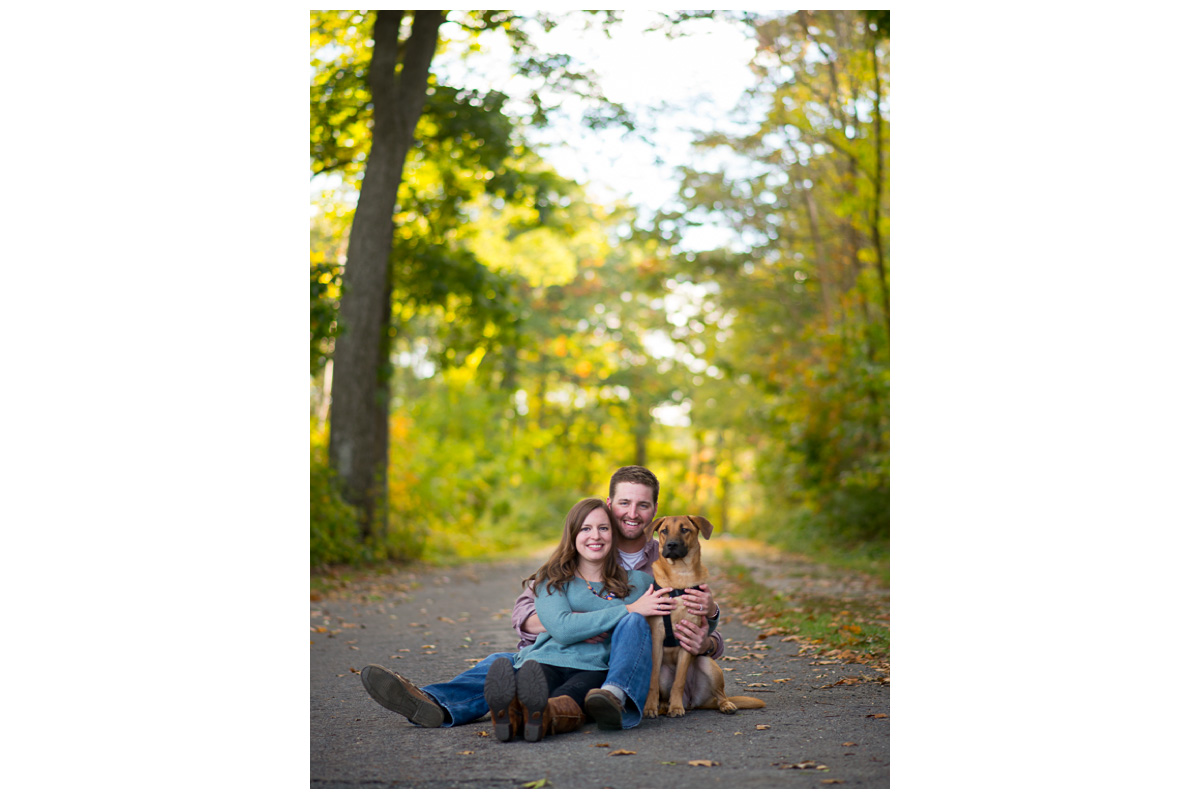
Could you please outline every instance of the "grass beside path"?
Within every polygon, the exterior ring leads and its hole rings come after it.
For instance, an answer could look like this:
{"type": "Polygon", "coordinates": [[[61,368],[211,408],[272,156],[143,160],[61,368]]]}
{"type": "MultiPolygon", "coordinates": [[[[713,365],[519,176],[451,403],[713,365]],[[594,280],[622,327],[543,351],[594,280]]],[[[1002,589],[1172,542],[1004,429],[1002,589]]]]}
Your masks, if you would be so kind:
{"type": "Polygon", "coordinates": [[[827,657],[847,662],[870,663],[886,674],[890,660],[890,594],[880,572],[886,573],[887,563],[880,563],[869,573],[832,566],[755,542],[728,538],[706,544],[706,555],[713,550],[713,557],[704,560],[721,584],[720,602],[747,624],[760,630],[762,635],[781,635],[827,657]]]}

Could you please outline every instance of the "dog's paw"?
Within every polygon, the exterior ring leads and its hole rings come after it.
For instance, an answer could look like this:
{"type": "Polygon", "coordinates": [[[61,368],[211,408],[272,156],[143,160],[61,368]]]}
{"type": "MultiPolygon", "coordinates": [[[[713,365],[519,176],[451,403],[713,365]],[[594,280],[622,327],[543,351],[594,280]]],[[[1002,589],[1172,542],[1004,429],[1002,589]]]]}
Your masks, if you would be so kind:
{"type": "Polygon", "coordinates": [[[685,716],[685,710],[682,705],[678,706],[670,706],[667,712],[667,716],[673,718],[685,716]]]}
{"type": "Polygon", "coordinates": [[[720,712],[726,714],[733,714],[737,712],[737,706],[733,702],[725,701],[718,706],[720,712]]]}
{"type": "Polygon", "coordinates": [[[658,708],[651,706],[647,706],[643,714],[644,718],[651,719],[657,718],[658,714],[658,708]]]}

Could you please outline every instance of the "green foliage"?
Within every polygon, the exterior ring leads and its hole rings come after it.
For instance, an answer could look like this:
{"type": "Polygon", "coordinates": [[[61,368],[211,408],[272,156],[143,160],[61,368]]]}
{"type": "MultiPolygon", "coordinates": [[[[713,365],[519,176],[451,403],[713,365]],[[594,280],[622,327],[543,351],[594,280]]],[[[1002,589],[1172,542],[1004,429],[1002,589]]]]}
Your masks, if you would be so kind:
{"type": "Polygon", "coordinates": [[[419,516],[412,514],[406,506],[407,497],[403,480],[390,483],[387,509],[389,524],[385,539],[363,540],[357,510],[345,501],[339,476],[329,463],[326,436],[314,426],[310,438],[310,560],[312,565],[359,564],[382,560],[413,561],[421,557],[428,538],[428,531],[419,516]]]}
{"type": "Polygon", "coordinates": [[[885,39],[890,38],[890,10],[864,10],[862,13],[869,24],[877,33],[879,37],[885,39]]]}
{"type": "Polygon", "coordinates": [[[342,266],[321,261],[315,253],[310,260],[310,374],[317,375],[331,355],[336,328],[338,289],[339,291],[342,266]]]}
{"type": "Polygon", "coordinates": [[[362,563],[369,555],[369,551],[361,543],[356,510],[343,499],[336,471],[327,464],[327,455],[322,445],[315,442],[310,447],[310,561],[313,566],[324,564],[349,564],[362,563]]]}
{"type": "Polygon", "coordinates": [[[310,154],[313,174],[335,171],[361,171],[365,164],[367,146],[370,140],[370,94],[365,82],[371,57],[367,36],[374,26],[374,12],[350,11],[312,11],[309,37],[313,77],[310,87],[310,154]]]}
{"type": "MultiPolygon", "coordinates": [[[[759,40],[761,124],[748,135],[710,134],[701,144],[735,155],[750,172],[687,173],[683,210],[663,214],[655,231],[638,230],[629,209],[604,210],[588,202],[582,187],[548,169],[522,140],[522,126],[549,112],[550,102],[432,84],[396,206],[388,338],[392,348],[386,541],[362,542],[316,435],[311,459],[313,563],[486,556],[557,541],[566,510],[582,496],[605,496],[610,473],[621,464],[644,463],[662,480],[661,513],[704,513],[722,530],[757,536],[828,559],[847,551],[861,564],[886,562],[890,520],[887,44],[858,11],[744,15],[759,40]],[[728,252],[684,253],[678,247],[683,229],[718,219],[736,229],[742,241],[728,252]],[[655,415],[673,406],[686,412],[690,426],[667,427],[655,415]]],[[[312,232],[310,366],[316,376],[333,347],[348,210],[369,143],[371,109],[361,96],[369,54],[363,42],[374,12],[313,12],[312,170],[344,181],[329,192],[312,232]]],[[[526,19],[510,12],[453,12],[467,37],[498,27],[510,33],[526,74],[540,82],[588,80],[569,58],[524,50],[526,19]]]]}
{"type": "MultiPolygon", "coordinates": [[[[888,175],[887,50],[856,12],[798,12],[758,20],[760,97],[769,110],[757,131],[737,137],[714,133],[703,138],[702,145],[736,154],[751,172],[747,179],[733,180],[725,173],[688,172],[683,183],[688,211],[661,218],[669,232],[689,224],[708,224],[715,214],[741,233],[746,251],[702,253],[680,269],[693,284],[707,284],[716,312],[692,318],[719,374],[705,374],[718,393],[733,381],[745,402],[718,404],[701,418],[708,427],[724,427],[760,442],[755,474],[767,497],[801,515],[805,535],[854,546],[861,542],[886,542],[889,532],[889,440],[888,175]],[[730,326],[722,321],[729,311],[737,316],[730,326]]],[[[799,543],[799,538],[784,534],[783,542],[799,543]]]]}
{"type": "Polygon", "coordinates": [[[511,393],[487,387],[477,379],[471,361],[462,367],[448,369],[434,378],[404,384],[397,393],[404,401],[405,412],[397,412],[396,418],[412,419],[404,424],[412,435],[396,438],[391,461],[404,475],[404,505],[430,529],[430,555],[471,557],[521,548],[533,541],[552,541],[558,537],[566,511],[581,497],[602,493],[614,459],[601,443],[614,435],[601,414],[544,414],[542,426],[527,425],[513,409],[511,393]]]}

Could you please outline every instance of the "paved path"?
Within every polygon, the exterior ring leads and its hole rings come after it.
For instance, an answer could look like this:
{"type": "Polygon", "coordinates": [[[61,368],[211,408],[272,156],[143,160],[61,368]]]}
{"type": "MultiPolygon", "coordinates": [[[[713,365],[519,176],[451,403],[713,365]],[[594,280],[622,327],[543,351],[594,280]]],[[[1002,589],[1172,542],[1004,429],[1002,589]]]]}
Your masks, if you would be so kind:
{"type": "MultiPolygon", "coordinates": [[[[831,663],[779,636],[764,637],[728,614],[721,620],[727,646],[723,665],[729,694],[758,694],[768,707],[727,716],[715,711],[693,711],[683,718],[647,720],[631,731],[609,732],[589,722],[575,732],[535,743],[495,741],[488,719],[455,728],[423,729],[380,707],[363,690],[358,672],[369,663],[383,664],[421,685],[446,680],[489,653],[509,650],[516,641],[508,617],[521,580],[535,569],[538,562],[526,561],[443,569],[421,568],[353,583],[311,600],[310,788],[515,788],[544,779],[550,788],[889,788],[889,689],[867,665],[831,663]],[[690,761],[715,762],[714,766],[690,765],[690,761]]],[[[707,559],[717,597],[721,599],[720,556],[707,559]]]]}

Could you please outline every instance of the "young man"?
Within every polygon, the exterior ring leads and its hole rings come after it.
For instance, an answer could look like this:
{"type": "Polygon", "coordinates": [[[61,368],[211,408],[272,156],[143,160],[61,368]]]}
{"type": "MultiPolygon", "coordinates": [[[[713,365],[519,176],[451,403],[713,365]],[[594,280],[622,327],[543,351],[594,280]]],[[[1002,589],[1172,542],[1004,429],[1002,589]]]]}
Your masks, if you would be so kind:
{"type": "MultiPolygon", "coordinates": [[[[468,723],[488,713],[483,691],[488,669],[497,658],[513,659],[514,653],[494,653],[450,681],[419,688],[403,677],[376,664],[365,667],[360,675],[368,694],[380,704],[425,727],[446,727],[468,723]]],[[[608,676],[602,688],[590,691],[585,701],[585,710],[604,729],[632,728],[640,723],[650,678],[649,625],[640,613],[625,616],[613,630],[608,676]]],[[[658,542],[648,535],[646,529],[656,516],[659,485],[657,478],[645,467],[627,466],[619,469],[611,476],[607,503],[621,524],[617,535],[618,553],[625,568],[651,572],[651,565],[658,556],[658,542]]],[[[718,657],[723,653],[723,639],[715,629],[720,611],[706,584],[697,589],[689,589],[677,601],[685,603],[693,613],[702,614],[711,621],[706,631],[683,619],[674,629],[681,646],[694,654],[718,657]]],[[[537,617],[532,589],[527,588],[516,600],[512,613],[513,625],[519,635],[518,649],[533,643],[545,629],[537,617]]]]}

